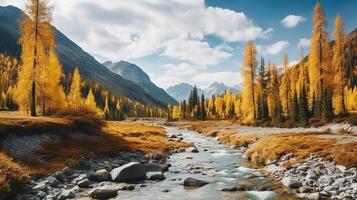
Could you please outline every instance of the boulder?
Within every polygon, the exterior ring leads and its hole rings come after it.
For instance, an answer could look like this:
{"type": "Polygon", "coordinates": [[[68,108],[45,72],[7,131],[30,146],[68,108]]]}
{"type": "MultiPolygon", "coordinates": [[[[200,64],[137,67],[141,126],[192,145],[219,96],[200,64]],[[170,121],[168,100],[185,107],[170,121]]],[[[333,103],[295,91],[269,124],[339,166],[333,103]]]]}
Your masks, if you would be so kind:
{"type": "Polygon", "coordinates": [[[169,163],[167,163],[161,166],[162,167],[162,171],[167,172],[172,165],[169,163]]]}
{"type": "Polygon", "coordinates": [[[82,174],[80,175],[76,178],[72,180],[72,183],[77,184],[78,182],[83,180],[87,178],[87,174],[82,174]]]}
{"type": "Polygon", "coordinates": [[[283,185],[284,185],[291,188],[298,188],[302,186],[301,182],[299,181],[297,177],[287,176],[283,178],[282,181],[283,185]]]}
{"type": "Polygon", "coordinates": [[[71,176],[73,173],[73,172],[69,167],[65,167],[65,169],[64,167],[62,171],[63,175],[67,176],[71,176]]]}
{"type": "Polygon", "coordinates": [[[283,162],[289,160],[295,156],[293,153],[289,153],[285,155],[283,155],[280,159],[280,161],[283,162]]]}
{"type": "Polygon", "coordinates": [[[48,182],[48,183],[51,187],[55,187],[61,183],[57,180],[58,179],[53,176],[51,176],[46,179],[48,182]]]}
{"type": "Polygon", "coordinates": [[[188,150],[186,151],[194,153],[199,153],[199,150],[197,148],[193,147],[190,147],[186,149],[188,150]]]}
{"type": "Polygon", "coordinates": [[[296,195],[297,198],[305,200],[319,200],[320,198],[320,197],[319,193],[315,192],[317,193],[300,193],[296,195]]]}
{"type": "Polygon", "coordinates": [[[117,191],[119,190],[115,189],[109,188],[102,187],[104,188],[98,188],[94,189],[89,193],[90,197],[100,199],[105,199],[112,198],[117,196],[117,191]]]}
{"type": "Polygon", "coordinates": [[[163,172],[147,172],[146,175],[146,179],[151,180],[164,180],[165,178],[165,176],[161,173],[163,172]]]}
{"type": "Polygon", "coordinates": [[[209,183],[208,182],[201,180],[193,178],[187,178],[185,179],[184,180],[183,185],[185,186],[189,186],[200,187],[205,185],[209,183]]]}
{"type": "Polygon", "coordinates": [[[91,182],[87,177],[86,179],[84,179],[78,182],[77,185],[81,188],[90,188],[91,182]]]}
{"type": "Polygon", "coordinates": [[[234,191],[238,191],[238,187],[234,186],[229,186],[231,187],[225,187],[220,190],[223,191],[228,191],[229,192],[234,191]]]}
{"type": "Polygon", "coordinates": [[[125,182],[145,179],[147,172],[161,172],[162,170],[161,166],[159,164],[153,163],[145,164],[141,164],[137,162],[132,162],[116,168],[111,171],[111,177],[113,181],[120,182],[125,182]]]}
{"type": "Polygon", "coordinates": [[[64,200],[68,199],[76,197],[75,196],[73,192],[72,194],[72,192],[68,190],[64,190],[64,192],[63,190],[59,196],[59,200],[64,200]]]}
{"type": "Polygon", "coordinates": [[[110,173],[105,169],[100,169],[102,170],[98,170],[95,172],[93,177],[94,179],[95,180],[99,182],[106,181],[110,181],[111,179],[110,173]]]}

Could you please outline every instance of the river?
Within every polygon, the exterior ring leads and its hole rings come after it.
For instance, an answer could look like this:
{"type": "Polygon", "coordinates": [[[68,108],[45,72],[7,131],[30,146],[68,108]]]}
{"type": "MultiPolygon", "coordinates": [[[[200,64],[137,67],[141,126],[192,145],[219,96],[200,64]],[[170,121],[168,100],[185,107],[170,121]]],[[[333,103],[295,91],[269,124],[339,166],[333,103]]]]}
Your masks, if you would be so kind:
{"type": "Polygon", "coordinates": [[[167,161],[173,166],[165,173],[166,179],[160,182],[148,181],[142,183],[146,185],[137,191],[119,191],[118,199],[153,200],[188,199],[186,200],[197,199],[206,199],[204,200],[217,199],[227,200],[236,199],[269,200],[282,199],[295,199],[293,192],[285,187],[280,183],[271,179],[265,175],[263,171],[252,166],[247,159],[243,158],[242,153],[238,150],[233,149],[226,145],[220,143],[214,138],[203,136],[194,131],[175,127],[165,126],[168,136],[177,135],[183,138],[183,141],[191,143],[200,151],[197,153],[187,152],[176,153],[170,156],[167,161]],[[196,178],[210,182],[202,187],[186,187],[182,185],[182,180],[188,177],[196,178]],[[221,191],[221,189],[234,186],[238,184],[246,186],[247,191],[221,191]]]}

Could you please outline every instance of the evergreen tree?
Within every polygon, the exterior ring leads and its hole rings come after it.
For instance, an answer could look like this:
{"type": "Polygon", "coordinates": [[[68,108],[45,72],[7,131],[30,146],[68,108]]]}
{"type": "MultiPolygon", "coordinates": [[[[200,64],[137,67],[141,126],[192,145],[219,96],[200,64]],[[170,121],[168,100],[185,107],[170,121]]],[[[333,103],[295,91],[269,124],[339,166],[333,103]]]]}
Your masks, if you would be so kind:
{"type": "Polygon", "coordinates": [[[203,93],[201,96],[201,120],[205,120],[206,118],[206,109],[205,106],[206,108],[205,103],[205,98],[203,93]]]}
{"type": "Polygon", "coordinates": [[[81,93],[81,79],[80,74],[78,68],[75,68],[73,75],[72,83],[71,84],[70,91],[67,97],[67,101],[70,108],[74,109],[74,111],[80,111],[82,107],[83,103],[83,99],[81,93]]]}
{"type": "MultiPolygon", "coordinates": [[[[303,85],[302,90],[300,96],[299,106],[300,110],[300,118],[302,122],[305,127],[308,125],[310,116],[309,112],[309,108],[307,94],[305,87],[303,85]]],[[[313,107],[312,110],[314,109],[313,107]]],[[[313,102],[314,104],[314,101],[313,102]]]]}
{"type": "Polygon", "coordinates": [[[291,104],[291,121],[294,122],[298,122],[299,120],[299,114],[300,116],[299,107],[299,103],[296,91],[294,91],[294,93],[291,104]]]}

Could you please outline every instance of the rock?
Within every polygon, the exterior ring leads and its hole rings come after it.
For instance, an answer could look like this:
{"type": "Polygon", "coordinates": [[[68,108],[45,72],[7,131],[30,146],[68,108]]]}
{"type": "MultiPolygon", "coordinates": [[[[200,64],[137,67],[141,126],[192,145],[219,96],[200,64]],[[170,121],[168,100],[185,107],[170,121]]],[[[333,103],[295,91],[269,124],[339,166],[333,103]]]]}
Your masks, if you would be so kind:
{"type": "Polygon", "coordinates": [[[86,179],[84,179],[78,182],[77,185],[81,188],[90,188],[91,182],[87,177],[86,179]]]}
{"type": "Polygon", "coordinates": [[[165,178],[165,176],[161,173],[163,172],[147,172],[146,175],[146,179],[151,180],[164,180],[165,178]]]}
{"type": "Polygon", "coordinates": [[[105,181],[110,181],[111,179],[110,173],[105,169],[100,169],[102,170],[97,170],[94,174],[93,178],[95,178],[93,179],[100,182],[105,181]]]}
{"type": "Polygon", "coordinates": [[[31,189],[35,190],[43,190],[47,188],[47,186],[48,182],[46,181],[42,181],[44,182],[41,182],[36,185],[31,189]]]}
{"type": "Polygon", "coordinates": [[[172,135],[168,138],[173,138],[171,139],[176,138],[178,137],[176,135],[172,135]]]}
{"type": "Polygon", "coordinates": [[[141,164],[137,162],[132,162],[127,164],[120,167],[116,168],[111,171],[111,177],[113,181],[120,182],[124,182],[145,179],[147,171],[148,172],[161,172],[162,170],[160,165],[155,163],[143,164],[141,164]]]}
{"type": "Polygon", "coordinates": [[[185,179],[184,180],[183,185],[185,186],[189,186],[200,187],[205,185],[209,183],[208,182],[201,180],[193,178],[187,178],[185,179]]]}
{"type": "Polygon", "coordinates": [[[117,191],[118,191],[117,189],[103,188],[98,188],[94,189],[89,193],[90,197],[94,198],[103,199],[112,198],[117,196],[117,191]]]}
{"type": "Polygon", "coordinates": [[[62,171],[63,175],[67,176],[71,176],[73,172],[69,167],[65,167],[62,171]]]}
{"type": "Polygon", "coordinates": [[[167,163],[161,166],[162,167],[162,171],[167,172],[172,165],[169,163],[167,163]]]}
{"type": "Polygon", "coordinates": [[[299,192],[302,193],[306,193],[310,191],[310,188],[306,186],[303,186],[299,188],[299,192]]]}
{"type": "Polygon", "coordinates": [[[287,176],[283,178],[282,181],[283,185],[284,185],[291,188],[298,188],[303,185],[301,183],[298,179],[298,178],[290,176],[287,176]]]}
{"type": "Polygon", "coordinates": [[[199,150],[197,148],[193,147],[190,147],[186,149],[188,150],[186,151],[194,153],[199,153],[199,150]]]}
{"type": "Polygon", "coordinates": [[[334,178],[331,176],[321,176],[318,181],[319,181],[320,185],[325,186],[327,186],[333,183],[334,182],[334,178]]]}
{"type": "Polygon", "coordinates": [[[72,192],[68,190],[64,190],[64,192],[63,190],[59,196],[59,200],[64,200],[72,198],[76,197],[75,196],[72,192]]]}
{"type": "Polygon", "coordinates": [[[294,157],[295,155],[293,153],[289,153],[287,154],[282,156],[280,159],[281,162],[284,162],[294,157]]]}
{"type": "Polygon", "coordinates": [[[346,171],[346,167],[341,165],[337,165],[336,168],[340,170],[341,172],[345,172],[346,171]]]}
{"type": "Polygon", "coordinates": [[[282,167],[280,167],[276,165],[272,164],[273,165],[269,165],[264,168],[264,170],[270,173],[274,173],[278,171],[282,171],[286,170],[282,167]]]}
{"type": "Polygon", "coordinates": [[[309,166],[305,165],[301,165],[297,167],[297,170],[300,171],[307,171],[309,168],[309,166]]]}
{"type": "Polygon", "coordinates": [[[124,185],[118,189],[121,190],[127,190],[131,191],[135,189],[135,186],[133,185],[124,185]]]}
{"type": "Polygon", "coordinates": [[[170,191],[169,190],[165,188],[164,188],[159,191],[164,192],[166,193],[170,191]]]}
{"type": "Polygon", "coordinates": [[[306,177],[306,179],[308,179],[317,180],[318,178],[318,177],[317,173],[313,170],[308,170],[306,177]]]}
{"type": "Polygon", "coordinates": [[[296,195],[297,197],[297,198],[305,200],[319,200],[320,198],[320,197],[319,193],[301,193],[296,195]]]}
{"type": "Polygon", "coordinates": [[[77,184],[78,182],[87,178],[87,174],[82,174],[80,175],[76,178],[72,180],[72,183],[77,184]]]}
{"type": "Polygon", "coordinates": [[[38,193],[37,191],[37,196],[43,198],[48,194],[44,193],[46,192],[40,191],[38,193]]]}
{"type": "Polygon", "coordinates": [[[61,183],[57,180],[58,179],[53,176],[51,176],[46,179],[48,182],[48,183],[51,187],[55,187],[61,183]]]}
{"type": "Polygon", "coordinates": [[[225,187],[220,190],[223,191],[228,191],[229,192],[234,191],[238,191],[238,187],[236,186],[233,186],[229,187],[225,187]]]}

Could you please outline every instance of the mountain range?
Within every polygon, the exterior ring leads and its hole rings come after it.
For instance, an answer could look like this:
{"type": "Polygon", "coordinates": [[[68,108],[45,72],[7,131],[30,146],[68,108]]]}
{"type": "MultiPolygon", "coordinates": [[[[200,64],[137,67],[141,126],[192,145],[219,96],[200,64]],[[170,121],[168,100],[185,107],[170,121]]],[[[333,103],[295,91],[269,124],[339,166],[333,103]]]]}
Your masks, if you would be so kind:
{"type": "Polygon", "coordinates": [[[103,66],[104,65],[113,72],[120,75],[140,86],[144,91],[153,96],[157,98],[160,102],[161,103],[166,105],[169,104],[175,104],[179,103],[176,100],[166,93],[166,91],[161,88],[160,88],[153,83],[150,78],[148,74],[147,74],[138,66],[134,64],[130,63],[126,61],[122,61],[114,63],[113,63],[109,61],[103,63],[103,66]]]}
{"type": "MultiPolygon", "coordinates": [[[[57,43],[57,53],[63,67],[64,73],[66,74],[73,71],[76,66],[84,79],[88,79],[96,82],[120,96],[124,96],[145,104],[154,105],[161,107],[166,107],[166,101],[162,101],[161,97],[157,97],[153,94],[146,91],[137,84],[129,79],[126,79],[122,76],[113,72],[108,69],[89,54],[54,27],[53,28],[57,43]]],[[[21,52],[21,48],[18,41],[20,35],[19,22],[25,15],[19,8],[12,6],[0,6],[0,53],[2,53],[19,58],[21,52]]]]}
{"type": "MultiPolygon", "coordinates": [[[[241,91],[241,87],[237,86],[231,87],[226,86],[224,83],[214,82],[209,86],[205,89],[197,88],[198,92],[199,96],[200,95],[204,94],[206,98],[210,98],[214,95],[219,95],[224,94],[224,92],[229,90],[235,94],[239,93],[241,91]]],[[[176,85],[175,85],[168,88],[166,90],[167,93],[178,101],[180,102],[184,100],[187,100],[194,86],[187,83],[181,83],[176,85]]]]}

